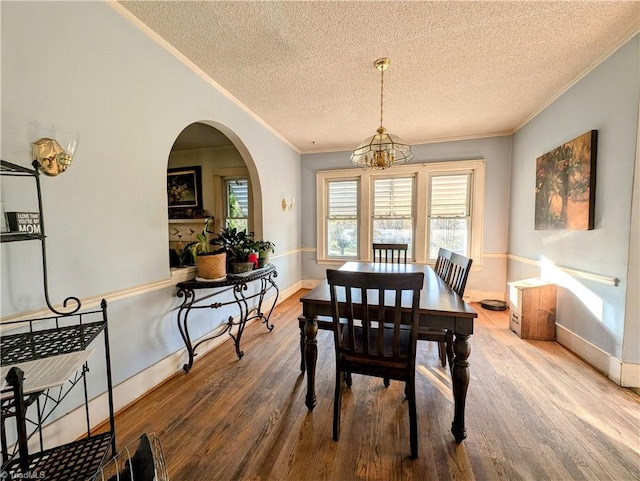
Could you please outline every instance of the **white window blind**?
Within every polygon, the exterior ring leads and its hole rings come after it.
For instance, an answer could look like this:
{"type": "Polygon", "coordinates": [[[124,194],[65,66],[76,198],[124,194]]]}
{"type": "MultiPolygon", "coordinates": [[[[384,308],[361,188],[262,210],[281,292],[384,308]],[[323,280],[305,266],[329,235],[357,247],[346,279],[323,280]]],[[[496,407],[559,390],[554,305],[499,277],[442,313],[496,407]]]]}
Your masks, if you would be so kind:
{"type": "Polygon", "coordinates": [[[467,216],[469,212],[469,174],[459,174],[457,175],[439,175],[431,178],[431,217],[454,217],[467,216]]]}
{"type": "Polygon", "coordinates": [[[431,176],[429,211],[429,259],[436,259],[438,250],[442,247],[465,255],[469,254],[470,204],[470,195],[471,173],[463,173],[452,175],[435,175],[431,176]]]}
{"type": "Polygon", "coordinates": [[[358,180],[345,180],[343,181],[333,181],[327,183],[327,212],[326,227],[327,231],[326,242],[326,250],[329,257],[358,257],[358,251],[358,180]]]}
{"type": "Polygon", "coordinates": [[[395,177],[389,178],[373,179],[373,204],[372,239],[373,243],[408,243],[408,257],[412,258],[413,228],[414,177],[395,177]]]}
{"type": "Polygon", "coordinates": [[[374,217],[412,217],[413,191],[413,178],[409,177],[403,178],[398,178],[378,179],[374,181],[374,217]]]}

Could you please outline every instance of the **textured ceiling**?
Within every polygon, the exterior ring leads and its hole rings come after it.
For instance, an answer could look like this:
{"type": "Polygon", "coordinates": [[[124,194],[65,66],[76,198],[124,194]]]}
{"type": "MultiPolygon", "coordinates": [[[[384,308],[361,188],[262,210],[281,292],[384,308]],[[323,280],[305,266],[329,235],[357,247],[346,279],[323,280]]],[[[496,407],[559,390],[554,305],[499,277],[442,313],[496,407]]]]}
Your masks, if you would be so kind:
{"type": "Polygon", "coordinates": [[[375,59],[388,56],[392,62],[384,77],[384,127],[411,144],[512,133],[640,28],[640,1],[587,1],[479,1],[475,2],[437,1],[119,1],[125,8],[228,92],[300,152],[311,152],[353,149],[380,125],[380,72],[372,65],[375,59]]]}

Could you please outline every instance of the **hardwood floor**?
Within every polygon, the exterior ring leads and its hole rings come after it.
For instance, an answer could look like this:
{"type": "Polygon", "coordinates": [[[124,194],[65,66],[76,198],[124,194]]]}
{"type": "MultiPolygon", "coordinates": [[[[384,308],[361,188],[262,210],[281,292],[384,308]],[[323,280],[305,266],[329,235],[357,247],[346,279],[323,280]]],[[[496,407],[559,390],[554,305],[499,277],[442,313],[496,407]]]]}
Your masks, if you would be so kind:
{"type": "Polygon", "coordinates": [[[317,407],[310,413],[304,405],[306,379],[299,373],[299,335],[300,293],[279,304],[271,318],[276,328],[270,333],[260,324],[249,325],[243,336],[244,359],[237,360],[231,340],[196,361],[189,375],[181,372],[115,417],[119,447],[147,432],[156,432],[162,443],[171,481],[282,480],[304,481],[399,480],[604,480],[623,481],[640,480],[640,395],[619,387],[554,342],[521,340],[508,329],[508,312],[492,312],[473,305],[479,315],[471,342],[471,379],[467,400],[467,439],[457,446],[450,432],[453,410],[450,374],[438,362],[437,343],[419,342],[416,385],[418,403],[419,459],[410,461],[408,410],[401,383],[395,381],[385,390],[382,380],[353,375],[353,387],[343,395],[340,441],[334,443],[331,432],[334,382],[334,354],[331,333],[321,331],[318,336],[317,407]]]}

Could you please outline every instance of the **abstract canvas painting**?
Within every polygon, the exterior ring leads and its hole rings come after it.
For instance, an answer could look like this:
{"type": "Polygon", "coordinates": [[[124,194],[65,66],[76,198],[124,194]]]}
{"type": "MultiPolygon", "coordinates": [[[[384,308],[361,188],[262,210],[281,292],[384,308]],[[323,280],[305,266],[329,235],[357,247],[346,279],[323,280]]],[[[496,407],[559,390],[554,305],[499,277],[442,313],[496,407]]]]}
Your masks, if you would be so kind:
{"type": "Polygon", "coordinates": [[[592,130],[544,154],[536,159],[535,230],[556,229],[589,230],[594,229],[594,216],[597,138],[597,130],[592,130]]]}

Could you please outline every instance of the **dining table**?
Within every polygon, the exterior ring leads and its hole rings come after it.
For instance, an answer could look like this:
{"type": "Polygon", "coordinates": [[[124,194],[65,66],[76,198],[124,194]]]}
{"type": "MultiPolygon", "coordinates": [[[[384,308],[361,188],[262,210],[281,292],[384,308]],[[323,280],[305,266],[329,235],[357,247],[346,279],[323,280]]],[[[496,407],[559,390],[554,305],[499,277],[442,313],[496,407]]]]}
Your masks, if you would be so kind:
{"type": "MultiPolygon", "coordinates": [[[[401,264],[362,262],[347,262],[339,268],[344,271],[394,273],[401,275],[411,272],[424,272],[424,284],[420,294],[419,315],[419,329],[444,329],[453,332],[453,360],[450,366],[454,404],[454,415],[451,431],[458,444],[466,438],[465,415],[466,397],[470,378],[469,369],[470,344],[469,339],[473,332],[474,320],[478,313],[454,291],[438,276],[430,265],[413,263],[401,264]]],[[[306,372],[307,388],[305,403],[309,410],[313,410],[317,402],[315,390],[315,376],[318,350],[317,335],[319,329],[333,330],[330,291],[326,278],[313,289],[301,297],[302,315],[299,319],[301,342],[301,372],[306,372]]],[[[411,310],[410,302],[407,302],[406,309],[411,310]]]]}

